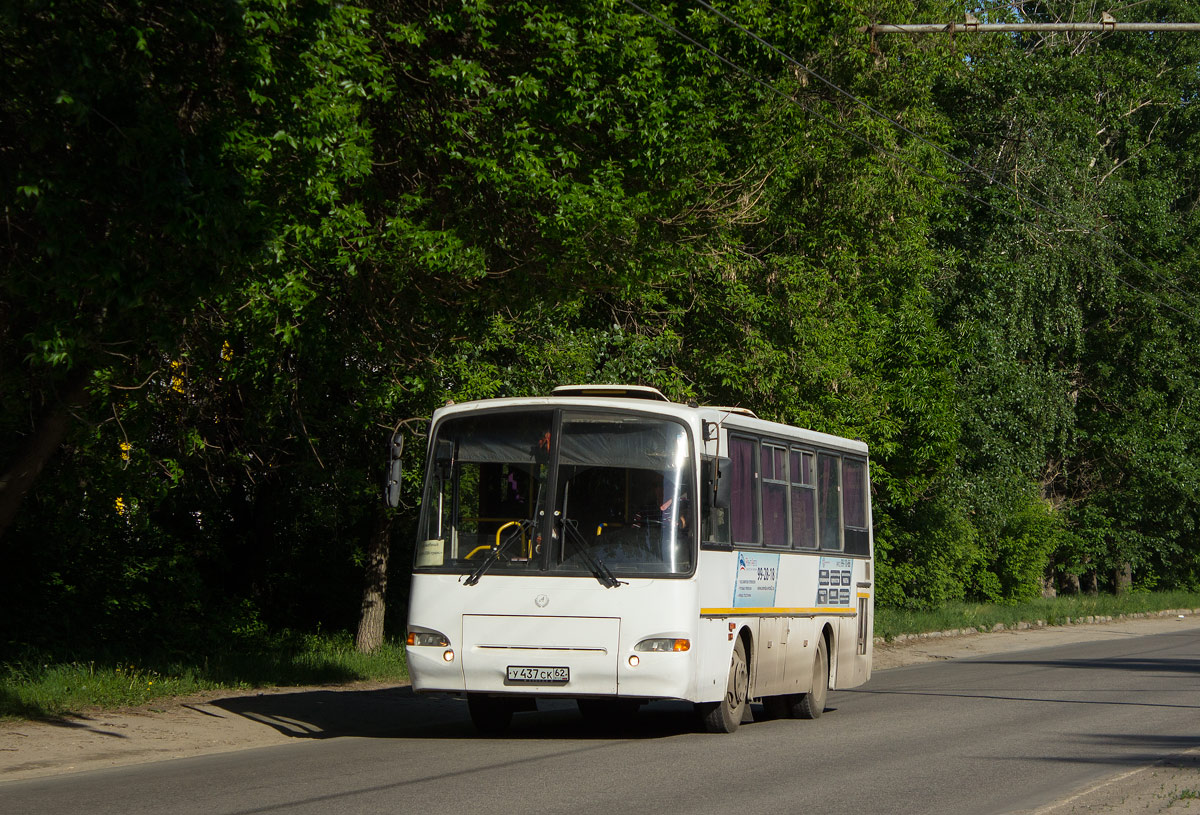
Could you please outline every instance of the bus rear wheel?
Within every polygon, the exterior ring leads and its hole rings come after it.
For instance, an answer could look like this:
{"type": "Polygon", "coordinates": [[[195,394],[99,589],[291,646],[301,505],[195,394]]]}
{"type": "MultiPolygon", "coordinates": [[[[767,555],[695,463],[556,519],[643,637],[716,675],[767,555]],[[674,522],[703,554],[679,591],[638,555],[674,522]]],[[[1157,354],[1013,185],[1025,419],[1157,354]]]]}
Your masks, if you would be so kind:
{"type": "Polygon", "coordinates": [[[508,728],[511,722],[515,707],[511,700],[501,697],[494,697],[483,694],[469,694],[467,699],[470,716],[475,727],[482,735],[495,736],[503,734],[508,728]]]}
{"type": "Polygon", "coordinates": [[[714,733],[732,733],[738,728],[745,712],[748,701],[749,676],[744,641],[739,637],[734,646],[725,696],[721,701],[699,705],[699,710],[706,731],[714,733]]]}
{"type": "Polygon", "coordinates": [[[824,711],[828,689],[829,677],[828,649],[825,637],[821,636],[818,641],[817,653],[814,659],[813,667],[812,688],[810,692],[802,694],[796,694],[789,697],[790,714],[793,718],[808,719],[817,719],[824,711]]]}

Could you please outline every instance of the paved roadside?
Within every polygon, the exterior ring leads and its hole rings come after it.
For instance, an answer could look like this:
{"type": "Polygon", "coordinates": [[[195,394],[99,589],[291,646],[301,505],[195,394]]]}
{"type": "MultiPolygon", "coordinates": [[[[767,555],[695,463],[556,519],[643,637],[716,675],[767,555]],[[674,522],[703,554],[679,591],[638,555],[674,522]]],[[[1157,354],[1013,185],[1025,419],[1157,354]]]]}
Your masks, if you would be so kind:
{"type": "Polygon", "coordinates": [[[1113,815],[1125,815],[1167,813],[1182,815],[1186,813],[1200,813],[1200,751],[1193,750],[1147,767],[1124,772],[1085,789],[1072,792],[1061,800],[1045,807],[1029,812],[1028,815],[1068,815],[1072,813],[1109,813],[1113,815]]]}
{"type": "MultiPolygon", "coordinates": [[[[0,783],[39,777],[339,736],[385,734],[411,698],[411,689],[368,682],[356,685],[318,688],[285,688],[242,694],[223,692],[165,701],[134,709],[91,712],[51,722],[21,722],[0,724],[0,783]]],[[[952,632],[908,638],[899,643],[875,644],[875,670],[882,671],[924,662],[965,658],[1087,641],[1130,638],[1158,633],[1186,631],[1200,637],[1200,615],[1187,611],[1140,618],[1104,619],[1094,623],[977,633],[952,632]]],[[[1066,815],[1070,813],[1200,813],[1200,751],[1189,752],[1145,768],[1125,772],[1084,790],[1064,790],[1062,800],[1028,815],[1066,815]]]]}
{"type": "MultiPolygon", "coordinates": [[[[877,671],[925,662],[964,658],[1091,641],[1132,638],[1154,634],[1185,631],[1200,637],[1200,610],[1179,610],[1129,618],[1104,618],[1094,622],[1067,626],[1031,627],[978,634],[948,632],[909,638],[897,644],[876,644],[874,662],[877,671]]],[[[1039,809],[1020,812],[1013,815],[1076,815],[1080,813],[1104,813],[1111,815],[1142,815],[1200,813],[1200,750],[1191,750],[1145,767],[1118,773],[1084,789],[1064,790],[1062,798],[1039,809]]]]}

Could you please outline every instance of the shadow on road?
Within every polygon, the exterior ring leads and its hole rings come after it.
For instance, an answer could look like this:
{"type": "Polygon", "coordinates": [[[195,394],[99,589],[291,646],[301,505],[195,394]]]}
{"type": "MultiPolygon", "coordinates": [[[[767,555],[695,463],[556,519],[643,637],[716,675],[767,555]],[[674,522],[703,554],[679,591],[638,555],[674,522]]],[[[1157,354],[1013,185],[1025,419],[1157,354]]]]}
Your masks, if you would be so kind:
{"type": "MultiPolygon", "coordinates": [[[[442,695],[417,695],[408,687],[362,690],[309,690],[286,693],[239,696],[213,700],[207,704],[269,726],[286,735],[297,738],[318,739],[347,737],[445,739],[482,738],[471,724],[465,701],[442,695]]],[[[656,739],[696,732],[697,726],[691,704],[658,702],[642,707],[632,719],[599,728],[584,721],[572,700],[538,700],[538,711],[517,713],[504,739],[656,739]]],[[[756,710],[759,721],[764,717],[756,710]]]]}
{"type": "MultiPolygon", "coordinates": [[[[877,689],[868,687],[851,689],[843,692],[850,694],[885,696],[908,696],[953,698],[971,700],[1011,701],[1025,703],[1041,703],[1055,705],[1085,705],[1119,707],[1173,708],[1183,710],[1200,710],[1200,702],[1193,704],[1181,704],[1134,701],[1129,699],[1067,698],[1061,696],[1049,695],[1041,698],[1013,693],[1009,694],[1001,691],[994,691],[987,693],[951,690],[877,689]]],[[[1057,690],[1048,693],[1062,693],[1065,691],[1057,690]]]]}
{"type": "Polygon", "coordinates": [[[1107,670],[1135,671],[1145,673],[1182,673],[1192,675],[1200,675],[1200,659],[1158,659],[1138,657],[1123,658],[1046,660],[1042,659],[1031,660],[992,658],[975,658],[963,662],[972,665],[1029,666],[1041,668],[1060,668],[1090,670],[1096,669],[1107,670]]]}
{"type": "MultiPolygon", "coordinates": [[[[1069,755],[1042,755],[1040,761],[1064,764],[1087,764],[1120,767],[1141,767],[1154,765],[1185,769],[1200,769],[1200,736],[1171,736],[1159,734],[1099,733],[1075,734],[1066,741],[1078,750],[1069,755]]],[[[997,756],[994,761],[1028,761],[1028,754],[1006,758],[997,756]]]]}

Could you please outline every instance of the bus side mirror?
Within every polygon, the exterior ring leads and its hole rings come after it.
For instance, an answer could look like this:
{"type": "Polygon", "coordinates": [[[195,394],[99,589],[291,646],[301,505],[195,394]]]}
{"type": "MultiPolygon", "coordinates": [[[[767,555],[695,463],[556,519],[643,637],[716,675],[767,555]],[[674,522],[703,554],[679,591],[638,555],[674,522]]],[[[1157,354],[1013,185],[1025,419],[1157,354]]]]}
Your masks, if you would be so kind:
{"type": "Polygon", "coordinates": [[[402,473],[403,431],[397,431],[392,437],[390,444],[388,475],[385,490],[385,498],[388,506],[395,508],[399,505],[402,486],[402,473]]]}
{"type": "Polygon", "coordinates": [[[702,477],[706,494],[710,497],[711,507],[718,509],[728,509],[731,504],[731,486],[732,482],[728,475],[731,462],[729,458],[719,458],[702,461],[702,477]]]}

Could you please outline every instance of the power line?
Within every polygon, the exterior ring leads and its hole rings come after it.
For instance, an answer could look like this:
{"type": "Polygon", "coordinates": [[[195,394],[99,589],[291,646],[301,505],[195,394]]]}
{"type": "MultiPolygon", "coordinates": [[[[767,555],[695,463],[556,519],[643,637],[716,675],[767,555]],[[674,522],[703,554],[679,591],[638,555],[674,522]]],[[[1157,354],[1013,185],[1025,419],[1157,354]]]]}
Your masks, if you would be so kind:
{"type": "MultiPolygon", "coordinates": [[[[839,86],[717,9],[705,0],[695,0],[698,4],[711,12],[784,60],[888,123],[933,149],[955,164],[986,179],[989,184],[998,186],[1010,192],[1020,200],[1025,200],[1036,208],[1055,216],[1064,224],[1076,226],[1071,217],[1001,181],[997,181],[994,175],[985,172],[914,131],[859,97],[839,86]]],[[[1193,308],[1200,307],[1200,304],[1170,282],[1161,278],[1141,261],[1128,253],[1124,248],[1096,230],[1089,227],[1080,227],[1086,234],[1100,238],[1122,255],[1138,265],[1161,285],[1173,291],[1193,308]]],[[[1048,198],[1050,194],[1031,183],[1032,188],[1041,195],[1048,198]]]]}
{"type": "MultiPolygon", "coordinates": [[[[785,93],[731,60],[694,39],[675,26],[630,0],[623,0],[626,4],[663,28],[791,104],[824,121],[843,135],[854,139],[883,155],[887,155],[914,172],[947,188],[971,198],[996,211],[1009,216],[1047,238],[1052,237],[1038,225],[1017,213],[1005,209],[965,189],[955,186],[908,161],[896,152],[883,147],[859,135],[785,93]]],[[[833,89],[937,151],[955,163],[987,179],[990,183],[1009,191],[1019,200],[1025,200],[1036,208],[1053,215],[1068,224],[1072,223],[1067,216],[1001,182],[901,124],[864,101],[833,83],[717,10],[703,0],[697,2],[770,50],[833,89]]],[[[1102,239],[1160,283],[1175,291],[1192,306],[1198,305],[1183,292],[1163,281],[1141,261],[1091,227],[1077,227],[1080,232],[1102,239]]],[[[1121,284],[1199,326],[1200,319],[1131,284],[1118,275],[1114,278],[1121,284]]],[[[1075,258],[1086,264],[1090,260],[1069,249],[1075,258]]]]}

